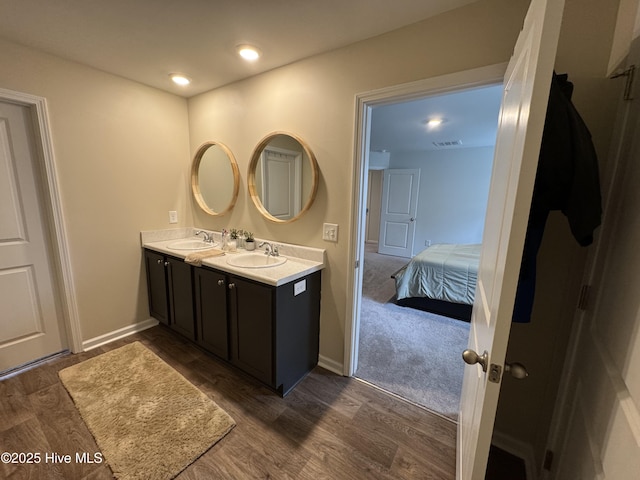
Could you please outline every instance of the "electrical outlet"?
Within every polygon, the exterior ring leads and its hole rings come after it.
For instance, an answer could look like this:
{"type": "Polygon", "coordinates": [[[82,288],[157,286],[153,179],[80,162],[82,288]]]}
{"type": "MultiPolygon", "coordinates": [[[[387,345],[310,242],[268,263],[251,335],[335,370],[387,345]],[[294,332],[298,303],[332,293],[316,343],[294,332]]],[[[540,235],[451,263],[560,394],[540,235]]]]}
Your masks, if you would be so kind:
{"type": "Polygon", "coordinates": [[[431,240],[425,240],[425,246],[427,247],[431,246],[431,240]]]}
{"type": "Polygon", "coordinates": [[[170,224],[174,224],[178,223],[178,218],[177,211],[169,211],[169,222],[170,224]]]}
{"type": "Polygon", "coordinates": [[[334,242],[338,241],[338,224],[323,223],[323,240],[334,242]]]}

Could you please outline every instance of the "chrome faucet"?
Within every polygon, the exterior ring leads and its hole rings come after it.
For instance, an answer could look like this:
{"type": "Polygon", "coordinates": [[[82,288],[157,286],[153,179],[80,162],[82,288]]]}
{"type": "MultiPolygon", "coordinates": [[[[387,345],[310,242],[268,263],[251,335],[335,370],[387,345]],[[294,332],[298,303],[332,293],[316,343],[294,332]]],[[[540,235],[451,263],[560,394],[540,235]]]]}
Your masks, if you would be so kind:
{"type": "Polygon", "coordinates": [[[265,250],[265,255],[275,256],[279,256],[278,247],[277,245],[273,246],[270,242],[263,241],[257,246],[260,248],[266,245],[265,250]]]}
{"type": "Polygon", "coordinates": [[[198,230],[200,231],[196,231],[195,234],[197,236],[201,234],[203,234],[204,238],[203,241],[207,243],[213,243],[213,239],[212,234],[202,230],[198,230]]]}

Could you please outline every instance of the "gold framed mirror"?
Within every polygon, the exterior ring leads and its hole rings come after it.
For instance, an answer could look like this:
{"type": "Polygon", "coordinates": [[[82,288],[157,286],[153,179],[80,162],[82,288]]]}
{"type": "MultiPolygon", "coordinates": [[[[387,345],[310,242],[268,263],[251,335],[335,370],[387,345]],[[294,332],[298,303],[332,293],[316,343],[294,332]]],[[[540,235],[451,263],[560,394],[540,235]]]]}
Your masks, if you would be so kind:
{"type": "Polygon", "coordinates": [[[268,135],[258,143],[253,153],[248,172],[248,187],[250,196],[254,204],[263,216],[269,220],[278,223],[288,223],[299,219],[312,205],[317,192],[319,177],[318,165],[314,154],[303,140],[295,135],[284,132],[275,132],[268,135]]]}
{"type": "Polygon", "coordinates": [[[239,170],[236,160],[229,148],[220,142],[209,141],[201,145],[194,156],[191,172],[191,185],[194,198],[202,210],[213,216],[221,216],[228,212],[234,207],[239,191],[239,170]]]}

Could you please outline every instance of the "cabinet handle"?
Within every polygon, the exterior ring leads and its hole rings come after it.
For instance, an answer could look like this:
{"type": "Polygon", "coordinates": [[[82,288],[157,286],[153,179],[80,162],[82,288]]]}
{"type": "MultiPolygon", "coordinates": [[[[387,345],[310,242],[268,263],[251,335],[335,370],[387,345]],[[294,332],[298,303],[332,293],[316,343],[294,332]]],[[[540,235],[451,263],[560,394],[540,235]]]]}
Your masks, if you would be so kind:
{"type": "Polygon", "coordinates": [[[157,264],[160,264],[158,265],[162,264],[162,260],[160,259],[158,259],[157,262],[157,264]]]}
{"type": "Polygon", "coordinates": [[[235,288],[235,284],[234,283],[230,283],[229,285],[228,283],[228,287],[229,289],[233,289],[235,288]]]}
{"type": "Polygon", "coordinates": [[[221,280],[217,280],[219,281],[217,282],[219,286],[224,286],[225,282],[223,279],[219,279],[221,280]]]}
{"type": "Polygon", "coordinates": [[[165,261],[164,264],[165,267],[170,265],[170,262],[169,261],[165,261]]]}

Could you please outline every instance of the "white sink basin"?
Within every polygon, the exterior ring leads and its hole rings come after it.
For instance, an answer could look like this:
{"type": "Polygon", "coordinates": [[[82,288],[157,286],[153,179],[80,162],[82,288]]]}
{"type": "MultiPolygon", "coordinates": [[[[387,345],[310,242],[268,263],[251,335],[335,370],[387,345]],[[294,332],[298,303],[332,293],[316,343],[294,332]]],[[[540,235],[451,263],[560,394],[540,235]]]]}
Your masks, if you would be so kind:
{"type": "Polygon", "coordinates": [[[218,244],[205,242],[201,239],[184,239],[168,244],[167,248],[175,250],[188,250],[192,251],[203,250],[213,248],[218,244]]]}
{"type": "Polygon", "coordinates": [[[265,255],[264,253],[249,253],[230,256],[226,260],[229,265],[246,268],[268,268],[278,266],[284,264],[287,259],[286,257],[265,255]]]}

